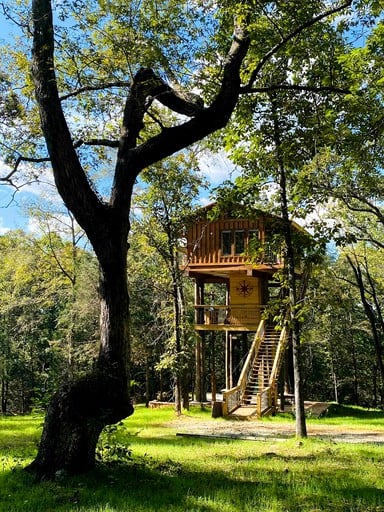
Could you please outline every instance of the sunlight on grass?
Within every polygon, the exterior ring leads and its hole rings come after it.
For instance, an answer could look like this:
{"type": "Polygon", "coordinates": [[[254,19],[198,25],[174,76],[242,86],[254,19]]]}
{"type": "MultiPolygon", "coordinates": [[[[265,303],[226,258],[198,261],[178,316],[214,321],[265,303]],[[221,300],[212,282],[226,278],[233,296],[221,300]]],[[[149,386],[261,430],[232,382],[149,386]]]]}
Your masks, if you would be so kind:
{"type": "MultiPolygon", "coordinates": [[[[97,466],[95,470],[85,475],[74,477],[65,477],[54,482],[46,482],[36,485],[31,476],[20,469],[30,461],[36,450],[36,442],[41,432],[41,417],[24,417],[0,418],[0,512],[34,511],[39,512],[291,512],[384,512],[384,454],[382,446],[373,444],[355,445],[310,438],[299,443],[293,438],[282,441],[248,441],[176,437],[176,429],[168,424],[176,418],[172,409],[151,410],[138,405],[133,416],[126,419],[114,434],[116,442],[132,450],[132,458],[123,461],[115,460],[97,466]]],[[[211,418],[210,411],[194,408],[180,421],[197,420],[219,422],[226,420],[211,418]]],[[[367,419],[361,412],[347,409],[354,425],[366,426],[367,419]]],[[[369,417],[382,426],[383,413],[367,411],[369,417]]],[[[343,426],[344,418],[325,418],[316,421],[325,426],[330,419],[343,426]]],[[[293,422],[291,418],[283,420],[279,421],[293,422]]]]}

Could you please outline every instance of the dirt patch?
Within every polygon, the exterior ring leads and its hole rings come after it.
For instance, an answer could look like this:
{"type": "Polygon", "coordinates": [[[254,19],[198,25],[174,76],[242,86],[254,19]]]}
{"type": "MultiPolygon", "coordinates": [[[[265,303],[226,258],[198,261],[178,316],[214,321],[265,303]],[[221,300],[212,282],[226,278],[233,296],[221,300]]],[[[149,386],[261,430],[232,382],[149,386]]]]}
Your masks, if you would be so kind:
{"type": "MultiPolygon", "coordinates": [[[[237,420],[223,420],[201,421],[185,416],[183,416],[168,423],[167,425],[178,430],[178,435],[202,437],[224,438],[254,440],[282,440],[295,437],[295,424],[291,424],[254,420],[243,421],[237,420]]],[[[384,429],[368,429],[364,430],[330,425],[317,425],[312,424],[307,425],[308,437],[313,437],[325,439],[335,442],[364,443],[384,443],[384,429]]]]}

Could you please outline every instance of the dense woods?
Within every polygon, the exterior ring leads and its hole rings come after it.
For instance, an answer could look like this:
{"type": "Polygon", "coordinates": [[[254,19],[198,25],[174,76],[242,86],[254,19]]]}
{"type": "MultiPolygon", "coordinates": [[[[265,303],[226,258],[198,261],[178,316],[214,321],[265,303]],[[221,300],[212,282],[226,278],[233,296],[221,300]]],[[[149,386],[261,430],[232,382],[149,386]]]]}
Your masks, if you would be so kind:
{"type": "MultiPolygon", "coordinates": [[[[0,359],[2,412],[6,414],[27,413],[36,408],[43,410],[56,386],[64,379],[84,373],[92,365],[98,349],[97,267],[94,256],[88,249],[78,249],[76,263],[72,258],[73,245],[58,234],[30,236],[18,230],[0,237],[0,289],[4,299],[1,304],[0,359]],[[78,276],[74,286],[66,274],[72,273],[75,262],[78,276]]],[[[375,335],[382,339],[382,306],[384,299],[380,249],[368,249],[362,244],[351,244],[316,267],[306,301],[302,338],[305,398],[374,407],[383,405],[382,379],[375,335]],[[366,300],[376,321],[374,331],[361,294],[361,285],[366,300]],[[357,279],[353,268],[357,266],[361,280],[357,279]]],[[[165,234],[151,217],[132,222],[132,252],[129,263],[131,270],[129,285],[131,301],[133,395],[136,402],[145,403],[155,399],[175,399],[175,347],[173,335],[174,319],[172,277],[170,269],[147,236],[163,238],[165,234]]],[[[182,280],[187,302],[186,321],[190,328],[189,343],[184,349],[188,391],[192,394],[194,381],[193,301],[192,282],[183,275],[182,280]]],[[[216,370],[219,388],[224,386],[221,338],[216,334],[216,370]]],[[[207,352],[208,369],[213,363],[212,354],[207,352]]],[[[211,384],[207,379],[206,389],[211,390],[211,384]]]]}

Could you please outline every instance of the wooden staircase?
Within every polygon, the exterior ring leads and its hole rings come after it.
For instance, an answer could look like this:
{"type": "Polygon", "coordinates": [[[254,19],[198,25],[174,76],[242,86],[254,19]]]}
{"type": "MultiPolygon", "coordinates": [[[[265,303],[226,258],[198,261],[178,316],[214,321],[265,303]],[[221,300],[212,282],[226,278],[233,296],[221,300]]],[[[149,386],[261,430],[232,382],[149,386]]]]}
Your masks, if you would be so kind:
{"type": "Polygon", "coordinates": [[[288,330],[286,326],[280,331],[275,330],[273,326],[266,325],[266,320],[262,320],[244,365],[237,385],[233,388],[223,392],[223,415],[243,418],[255,415],[260,417],[274,411],[277,404],[277,383],[283,356],[288,340],[288,330]]]}
{"type": "Polygon", "coordinates": [[[260,347],[257,355],[255,359],[253,367],[248,379],[242,400],[242,405],[257,405],[257,395],[269,386],[278,344],[280,333],[271,326],[268,326],[265,332],[263,342],[260,347]]]}

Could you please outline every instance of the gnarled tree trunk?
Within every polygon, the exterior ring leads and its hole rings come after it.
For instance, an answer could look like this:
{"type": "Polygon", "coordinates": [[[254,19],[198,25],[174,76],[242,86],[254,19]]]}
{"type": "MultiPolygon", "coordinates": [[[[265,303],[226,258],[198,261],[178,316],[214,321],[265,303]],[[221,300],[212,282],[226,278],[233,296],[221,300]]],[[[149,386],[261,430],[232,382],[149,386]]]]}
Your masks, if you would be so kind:
{"type": "Polygon", "coordinates": [[[53,478],[58,471],[64,470],[69,473],[79,473],[91,469],[95,463],[95,450],[100,433],[106,425],[115,423],[132,414],[133,410],[129,396],[129,362],[128,298],[126,272],[126,252],[114,247],[114,254],[110,254],[111,246],[103,257],[109,262],[101,271],[100,285],[101,313],[101,342],[99,356],[92,373],[72,382],[65,383],[53,396],[46,415],[44,428],[37,457],[27,469],[33,472],[40,478],[53,478]],[[115,256],[121,252],[120,257],[115,256]]]}

